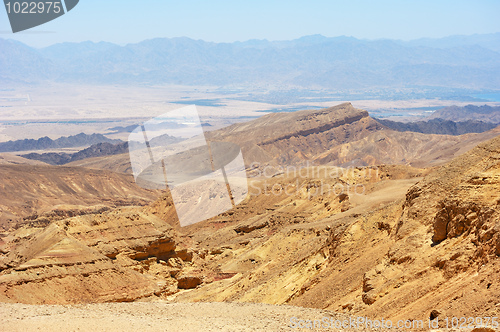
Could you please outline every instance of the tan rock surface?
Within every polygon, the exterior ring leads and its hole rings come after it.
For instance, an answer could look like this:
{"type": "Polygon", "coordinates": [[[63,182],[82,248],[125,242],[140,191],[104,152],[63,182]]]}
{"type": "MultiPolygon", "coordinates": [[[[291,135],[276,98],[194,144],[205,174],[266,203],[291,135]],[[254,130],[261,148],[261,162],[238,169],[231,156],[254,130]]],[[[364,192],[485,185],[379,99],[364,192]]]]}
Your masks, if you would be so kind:
{"type": "MultiPolygon", "coordinates": [[[[277,164],[265,175],[260,168],[250,168],[250,194],[240,205],[220,215],[200,223],[180,228],[168,193],[146,207],[127,207],[55,220],[48,225],[25,225],[11,232],[0,234],[0,301],[28,303],[68,303],[111,302],[166,299],[178,303],[171,308],[202,305],[184,302],[221,302],[283,304],[320,309],[376,319],[415,319],[427,321],[430,316],[445,317],[494,317],[499,315],[500,281],[500,136],[480,145],[443,166],[425,170],[403,165],[344,168],[329,166],[283,169],[277,164]]],[[[275,143],[284,151],[291,147],[296,134],[316,135],[310,120],[291,129],[291,137],[276,129],[275,143]]],[[[276,115],[262,120],[267,132],[274,132],[276,115]]],[[[338,109],[321,110],[318,120],[338,109]]],[[[140,305],[154,309],[155,303],[134,304],[124,310],[140,305]]],[[[236,131],[257,130],[253,127],[232,127],[236,131]]],[[[275,148],[267,147],[264,156],[272,156],[275,148]]],[[[369,127],[372,120],[357,112],[369,127]]],[[[339,107],[351,115],[349,104],[339,107]]],[[[295,116],[308,118],[310,111],[295,116]]],[[[438,142],[430,139],[423,146],[438,142]]],[[[226,328],[227,323],[213,327],[226,328]]],[[[234,313],[228,309],[228,318],[234,313]]]]}
{"type": "MultiPolygon", "coordinates": [[[[231,301],[281,303],[343,311],[353,314],[398,319],[427,319],[433,310],[441,311],[441,317],[483,317],[498,316],[500,292],[500,264],[498,252],[498,204],[500,197],[498,178],[500,173],[498,152],[500,147],[500,137],[481,145],[434,172],[408,190],[404,199],[404,195],[411,182],[398,194],[397,181],[379,182],[367,187],[367,194],[351,201],[358,204],[344,213],[334,213],[330,218],[312,210],[320,198],[314,197],[307,202],[304,221],[295,224],[290,217],[277,229],[268,226],[248,232],[229,231],[225,226],[198,242],[207,245],[208,253],[214,246],[221,249],[208,256],[208,264],[219,267],[222,272],[236,272],[234,276],[188,292],[179,293],[175,301],[231,301]],[[442,243],[433,243],[434,225],[441,222],[443,212],[449,220],[442,243]]],[[[296,207],[303,204],[297,195],[289,201],[277,202],[268,198],[268,206],[274,203],[275,207],[258,215],[252,224],[259,224],[259,219],[265,220],[294,211],[290,216],[298,216],[296,207]]],[[[330,203],[331,197],[321,196],[330,203]]],[[[236,218],[243,219],[239,213],[236,218]]]]}
{"type": "Polygon", "coordinates": [[[159,194],[142,188],[135,184],[132,176],[105,171],[82,168],[77,168],[37,165],[0,165],[0,227],[7,229],[21,223],[39,223],[46,225],[52,220],[62,219],[76,215],[99,212],[101,208],[131,205],[144,205],[155,199],[159,194]]]}

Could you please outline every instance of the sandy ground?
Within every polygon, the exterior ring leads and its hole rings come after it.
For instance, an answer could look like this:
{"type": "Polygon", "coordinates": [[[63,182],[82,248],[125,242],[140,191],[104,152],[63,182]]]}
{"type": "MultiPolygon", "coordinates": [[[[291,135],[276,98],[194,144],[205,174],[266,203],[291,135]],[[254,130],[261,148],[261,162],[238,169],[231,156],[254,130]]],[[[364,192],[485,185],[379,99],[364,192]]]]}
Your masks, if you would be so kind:
{"type": "MultiPolygon", "coordinates": [[[[348,316],[321,310],[282,305],[275,305],[240,303],[178,303],[152,302],[138,302],[133,303],[114,303],[75,305],[71,306],[63,305],[50,305],[0,304],[0,316],[2,320],[0,327],[0,331],[175,331],[296,331],[301,329],[290,327],[292,317],[299,319],[321,319],[325,317],[337,319],[344,319],[348,316]]],[[[313,329],[317,331],[337,331],[337,328],[313,329]]]]}
{"type": "MultiPolygon", "coordinates": [[[[439,332],[470,331],[472,329],[429,329],[427,326],[423,329],[375,328],[366,328],[363,324],[358,328],[338,329],[333,326],[327,326],[322,328],[306,327],[307,321],[322,320],[332,323],[336,321],[343,322],[349,319],[348,315],[324,310],[298,307],[286,305],[276,305],[245,303],[177,303],[155,302],[135,302],[133,303],[114,303],[71,305],[33,305],[0,303],[1,331],[90,331],[94,332],[103,331],[180,331],[184,332],[195,331],[405,331],[414,330],[439,332]],[[305,328],[298,328],[299,319],[305,328]],[[297,319],[292,321],[293,316],[297,319]]],[[[357,320],[356,316],[350,319],[357,320]]]]}

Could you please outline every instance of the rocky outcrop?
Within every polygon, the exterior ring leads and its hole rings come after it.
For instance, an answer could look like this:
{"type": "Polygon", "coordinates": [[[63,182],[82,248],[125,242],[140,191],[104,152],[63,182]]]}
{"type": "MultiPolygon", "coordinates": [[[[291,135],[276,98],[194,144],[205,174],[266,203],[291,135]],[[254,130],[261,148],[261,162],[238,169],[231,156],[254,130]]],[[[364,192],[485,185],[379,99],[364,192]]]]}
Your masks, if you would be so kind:
{"type": "Polygon", "coordinates": [[[17,227],[20,227],[24,225],[29,225],[35,227],[43,227],[48,226],[51,222],[77,216],[80,216],[90,214],[100,214],[110,210],[112,207],[99,205],[93,206],[85,206],[63,205],[59,205],[54,207],[49,211],[38,214],[37,212],[34,214],[23,218],[23,220],[17,224],[17,227]]]}
{"type": "MultiPolygon", "coordinates": [[[[416,285],[427,289],[432,294],[442,299],[454,297],[447,289],[465,289],[469,292],[482,294],[477,296],[471,294],[471,301],[482,302],[484,312],[495,310],[494,299],[499,290],[493,291],[493,281],[498,279],[500,228],[500,136],[476,147],[468,153],[439,168],[408,190],[401,215],[398,219],[391,236],[394,242],[379,264],[364,274],[362,301],[374,309],[388,308],[397,301],[399,296],[410,296],[404,290],[396,291],[402,286],[413,290],[417,295],[419,291],[416,285]],[[477,277],[467,280],[474,273],[477,277]]],[[[440,309],[449,313],[466,312],[465,302],[447,300],[448,306],[440,309]]],[[[424,298],[423,294],[415,298],[424,298]]]]}
{"type": "Polygon", "coordinates": [[[364,137],[369,133],[383,128],[384,127],[369,117],[366,111],[354,108],[349,102],[337,106],[319,110],[309,110],[287,113],[275,113],[264,116],[251,122],[236,124],[225,129],[208,133],[207,139],[215,141],[228,141],[236,143],[241,146],[246,160],[250,163],[270,163],[286,165],[302,163],[316,155],[336,145],[364,137]]]}
{"type": "Polygon", "coordinates": [[[178,282],[178,288],[181,289],[191,289],[195,288],[202,283],[202,279],[198,276],[181,275],[176,277],[176,278],[178,282]]]}
{"type": "Polygon", "coordinates": [[[31,228],[27,225],[20,228],[3,239],[2,248],[3,253],[0,257],[0,300],[8,302],[41,303],[123,302],[151,296],[166,296],[176,292],[180,287],[185,289],[195,287],[201,283],[202,279],[196,272],[190,271],[181,274],[191,263],[194,253],[184,248],[177,248],[175,231],[165,222],[153,215],[139,211],[135,208],[122,208],[98,214],[89,214],[56,221],[42,229],[31,228]]]}

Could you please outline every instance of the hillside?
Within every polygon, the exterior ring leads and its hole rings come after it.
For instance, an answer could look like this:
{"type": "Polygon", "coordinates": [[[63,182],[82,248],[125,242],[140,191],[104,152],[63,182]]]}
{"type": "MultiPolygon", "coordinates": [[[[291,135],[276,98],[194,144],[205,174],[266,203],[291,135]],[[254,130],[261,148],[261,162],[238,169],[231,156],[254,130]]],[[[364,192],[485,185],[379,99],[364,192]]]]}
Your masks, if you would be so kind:
{"type": "Polygon", "coordinates": [[[38,165],[46,165],[46,163],[40,161],[27,159],[20,156],[18,156],[8,153],[0,153],[0,165],[17,165],[21,164],[38,165]]]}
{"type": "MultiPolygon", "coordinates": [[[[500,231],[498,227],[499,181],[500,137],[482,144],[428,175],[424,179],[380,181],[366,187],[365,195],[348,194],[349,205],[342,208],[342,199],[326,195],[308,196],[305,188],[291,196],[276,194],[261,198],[257,197],[250,208],[251,200],[231,214],[188,229],[184,232],[210,254],[209,266],[236,274],[231,279],[218,281],[178,295],[175,301],[233,301],[287,304],[333,310],[359,316],[428,320],[429,316],[444,318],[451,317],[497,315],[500,295],[500,231]],[[258,216],[249,215],[248,210],[254,210],[258,216]],[[256,208],[261,203],[261,212],[256,208]]],[[[266,185],[275,189],[275,183],[287,184],[291,180],[285,175],[267,181],[266,185]]],[[[412,178],[410,173],[399,173],[382,169],[379,173],[383,179],[389,174],[412,178]]],[[[351,184],[352,179],[344,179],[351,184]]]]}
{"type": "MultiPolygon", "coordinates": [[[[247,170],[250,178],[249,195],[235,208],[203,222],[180,228],[170,193],[164,193],[148,205],[123,207],[119,205],[143,205],[154,198],[155,193],[137,188],[130,175],[72,167],[2,165],[2,216],[13,229],[0,234],[0,302],[33,304],[67,304],[97,302],[124,302],[140,300],[176,302],[245,302],[287,305],[329,310],[353,316],[382,317],[394,320],[411,318],[426,321],[430,317],[494,317],[498,312],[500,292],[500,230],[498,226],[500,195],[500,139],[498,128],[485,133],[456,136],[392,131],[349,103],[326,109],[269,115],[206,134],[209,140],[233,141],[241,145],[245,155],[273,166],[269,168],[251,167],[247,170]],[[323,165],[283,169],[280,165],[302,165],[307,156],[323,165]],[[424,169],[407,165],[412,161],[426,165],[452,160],[443,166],[424,169]],[[406,165],[381,165],[398,160],[406,165]],[[340,168],[335,165],[343,163],[357,167],[340,168]]],[[[124,156],[115,154],[113,164],[124,156]]]]}
{"type": "Polygon", "coordinates": [[[375,132],[360,140],[339,145],[317,156],[314,160],[320,164],[343,166],[359,166],[389,164],[405,164],[417,167],[429,167],[441,165],[466,152],[482,142],[500,135],[500,126],[490,131],[478,134],[469,134],[456,136],[424,134],[411,132],[381,131],[375,132]]]}
{"type": "Polygon", "coordinates": [[[455,121],[466,121],[468,120],[479,121],[496,124],[500,124],[500,106],[492,106],[486,105],[480,106],[468,105],[463,107],[453,106],[447,107],[439,110],[433,113],[429,118],[432,119],[441,119],[455,121]]]}
{"type": "Polygon", "coordinates": [[[144,205],[157,197],[157,193],[140,188],[135,183],[132,176],[105,171],[80,168],[76,168],[21,164],[0,165],[0,181],[2,189],[0,193],[0,227],[6,229],[24,223],[45,224],[53,219],[61,219],[80,214],[93,213],[106,210],[113,207],[127,205],[144,205]]]}
{"type": "Polygon", "coordinates": [[[234,209],[206,221],[183,228],[178,227],[170,197],[165,195],[150,205],[140,208],[122,208],[99,214],[78,216],[54,222],[42,229],[21,228],[3,238],[0,280],[0,299],[7,302],[38,303],[122,302],[138,299],[168,299],[175,302],[246,302],[290,305],[331,310],[355,316],[382,317],[389,319],[420,319],[426,322],[429,317],[494,317],[498,312],[500,292],[500,231],[498,227],[498,205],[500,201],[500,138],[497,137],[476,147],[445,165],[432,171],[403,166],[362,167],[345,170],[330,166],[308,168],[306,172],[288,172],[271,177],[262,175],[252,178],[251,192],[245,201],[234,209]]]}
{"type": "MultiPolygon", "coordinates": [[[[0,251],[0,302],[43,303],[122,302],[146,297],[161,298],[177,293],[181,289],[192,289],[204,282],[208,283],[231,278],[236,273],[205,264],[210,256],[217,255],[219,239],[209,240],[214,225],[227,226],[231,234],[241,217],[239,232],[243,234],[264,227],[259,224],[259,215],[267,216],[276,204],[284,204],[283,197],[276,196],[272,201],[264,195],[254,197],[231,213],[222,215],[200,225],[198,235],[180,234],[170,197],[166,194],[149,206],[120,208],[59,218],[55,216],[45,216],[50,223],[31,222],[23,225],[17,229],[1,236],[0,251]],[[195,248],[194,243],[203,239],[204,245],[216,245],[215,249],[195,248]],[[258,222],[257,226],[252,226],[252,222],[258,222]]],[[[307,204],[307,192],[305,188],[297,192],[297,198],[302,197],[302,205],[297,207],[295,222],[302,224],[320,219],[333,212],[351,206],[336,202],[336,194],[327,194],[333,200],[330,206],[307,204]]],[[[379,173],[385,178],[394,176],[415,178],[421,174],[421,170],[387,168],[379,173]]],[[[358,173],[341,175],[327,180],[333,184],[355,179],[360,183],[379,182],[378,176],[357,178],[358,173]]],[[[393,195],[402,195],[413,180],[407,182],[399,180],[393,187],[393,195]]],[[[287,214],[268,224],[275,232],[288,224],[287,214]]],[[[367,206],[392,200],[392,196],[369,202],[367,206]]],[[[364,203],[352,201],[353,208],[364,203]]],[[[315,179],[299,179],[308,182],[315,179]]],[[[248,237],[243,235],[238,241],[248,237]]]]}
{"type": "Polygon", "coordinates": [[[110,156],[102,157],[95,157],[72,162],[66,164],[66,166],[73,167],[83,167],[93,169],[105,170],[120,173],[132,174],[133,170],[130,161],[130,157],[128,153],[122,154],[110,156]]]}

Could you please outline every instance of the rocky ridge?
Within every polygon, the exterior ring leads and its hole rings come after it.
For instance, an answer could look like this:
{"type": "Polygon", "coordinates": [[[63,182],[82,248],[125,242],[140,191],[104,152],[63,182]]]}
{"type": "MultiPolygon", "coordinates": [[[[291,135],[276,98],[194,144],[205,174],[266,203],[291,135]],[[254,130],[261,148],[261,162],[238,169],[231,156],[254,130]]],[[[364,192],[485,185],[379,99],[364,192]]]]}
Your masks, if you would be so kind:
{"type": "MultiPolygon", "coordinates": [[[[256,165],[261,167],[283,165],[326,165],[347,167],[356,166],[371,166],[385,164],[406,164],[417,167],[426,167],[444,164],[459,155],[466,152],[479,143],[497,136],[500,132],[500,127],[481,133],[471,133],[457,136],[449,135],[426,134],[415,132],[401,132],[390,129],[369,116],[366,111],[354,108],[349,102],[320,110],[307,110],[294,112],[269,114],[252,121],[237,124],[218,130],[207,132],[206,137],[209,142],[230,142],[238,144],[242,150],[246,165],[250,168],[256,165]]],[[[102,158],[91,158],[69,163],[68,166],[80,166],[124,172],[131,172],[128,153],[102,158]]]]}

